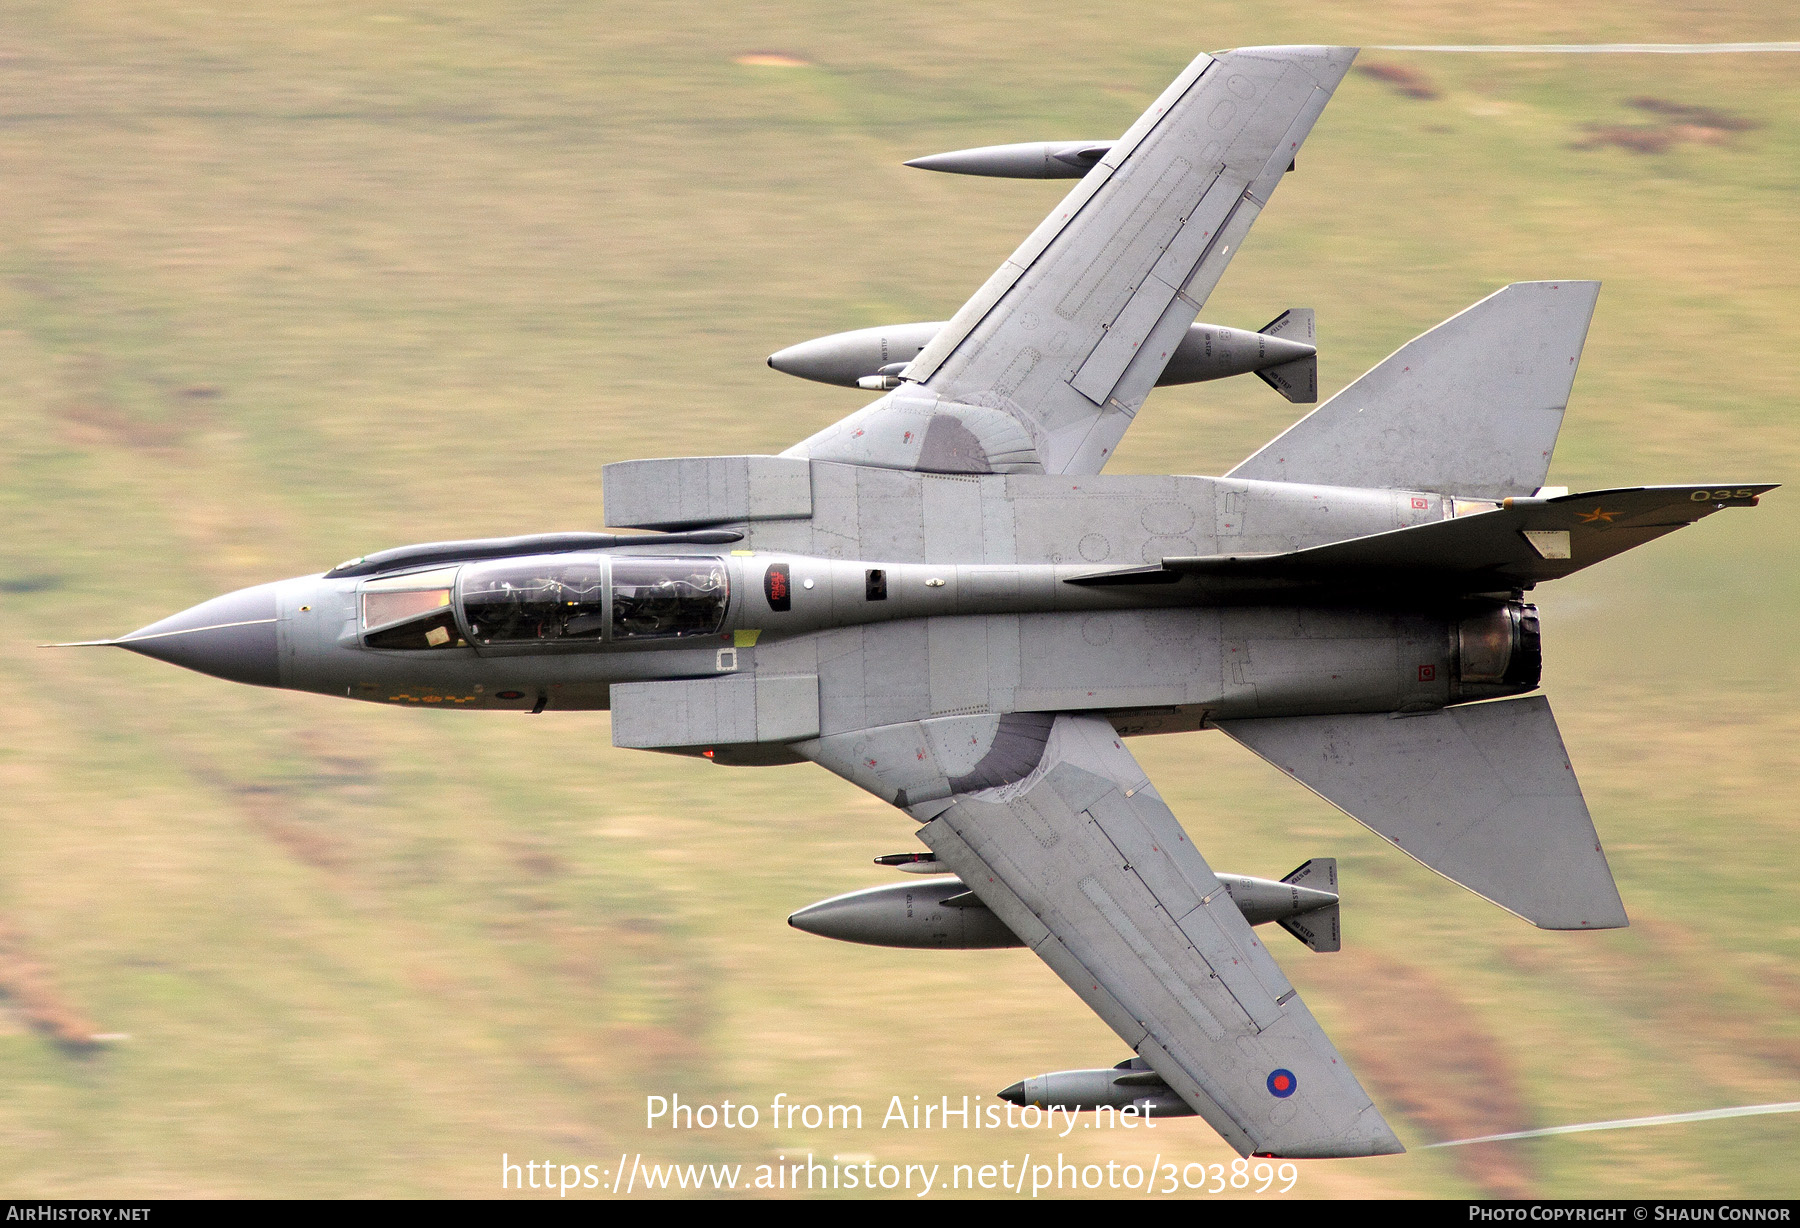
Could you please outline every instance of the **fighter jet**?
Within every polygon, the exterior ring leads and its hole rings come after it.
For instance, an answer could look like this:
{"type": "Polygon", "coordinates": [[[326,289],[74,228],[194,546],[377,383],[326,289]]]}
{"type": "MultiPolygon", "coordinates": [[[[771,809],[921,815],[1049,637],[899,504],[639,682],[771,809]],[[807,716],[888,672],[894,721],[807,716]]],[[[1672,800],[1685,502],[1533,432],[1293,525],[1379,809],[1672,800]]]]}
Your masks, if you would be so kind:
{"type": "MultiPolygon", "coordinates": [[[[1341,944],[1336,863],[1318,857],[1281,881],[1215,873],[1126,747],[1131,735],[1219,729],[1430,867],[1537,926],[1568,930],[1618,928],[1628,920],[1540,681],[1543,647],[1530,591],[1772,489],[1747,481],[1567,492],[1544,484],[1599,288],[1588,280],[1511,284],[1413,340],[1223,476],[1104,476],[1103,467],[1193,331],[1200,310],[1353,61],[1352,47],[1260,47],[1199,56],[1117,141],[1074,143],[1071,191],[950,321],[914,327],[910,354],[844,357],[841,383],[876,377],[884,396],[779,454],[638,460],[605,467],[605,517],[627,534],[579,533],[405,546],[223,596],[106,643],[231,680],[398,705],[522,712],[611,709],[614,745],[742,764],[814,762],[910,814],[924,848],[880,860],[935,876],[829,900],[794,914],[794,926],[847,940],[924,947],[1028,946],[1113,1028],[1132,1055],[1119,1065],[1021,1079],[1001,1094],[1017,1102],[1201,1117],[1241,1154],[1322,1158],[1399,1152],[1403,1147],[1252,927],[1274,920],[1317,951],[1341,944]]],[[[1310,321],[1258,358],[1215,362],[1213,371],[1279,369],[1302,400],[1313,346],[1310,321]]],[[[1050,145],[959,152],[929,166],[1046,169],[1050,145]]]]}

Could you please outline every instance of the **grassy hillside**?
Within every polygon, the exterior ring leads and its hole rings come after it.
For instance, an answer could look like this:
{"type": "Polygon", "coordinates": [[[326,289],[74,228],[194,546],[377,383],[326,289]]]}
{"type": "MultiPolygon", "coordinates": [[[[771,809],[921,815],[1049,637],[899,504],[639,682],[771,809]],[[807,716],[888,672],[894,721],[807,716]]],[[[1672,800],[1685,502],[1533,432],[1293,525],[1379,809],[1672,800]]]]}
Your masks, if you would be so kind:
{"type": "MultiPolygon", "coordinates": [[[[1057,199],[1061,188],[906,171],[904,157],[987,142],[1117,135],[1198,49],[1269,42],[1480,42],[1793,38],[1787,7],[1761,0],[1572,7],[1527,0],[1463,14],[1428,4],[898,5],[264,4],[11,4],[0,35],[0,686],[0,1195],[497,1194],[501,1155],[612,1167],[618,1155],[755,1162],[807,1152],[951,1165],[1062,1151],[1082,1161],[1231,1158],[1203,1124],[1167,1123],[1155,1137],[874,1129],[890,1097],[984,1095],[1030,1073],[1118,1061],[1123,1046],[1034,960],[1017,952],[928,954],[853,948],[790,931],[785,914],[824,895],[886,880],[868,858],[913,846],[910,820],[812,767],[736,771],[612,749],[605,715],[512,717],[390,710],[235,686],[114,651],[40,652],[39,642],[121,633],[220,592],[409,541],[601,525],[600,465],[637,456],[776,451],[857,406],[858,395],[777,376],[764,355],[829,330],[949,314],[1057,199]],[[645,1131],[645,1096],[766,1104],[776,1095],[864,1106],[867,1130],[645,1131]]],[[[1544,935],[1417,866],[1214,734],[1139,741],[1133,748],[1215,867],[1275,875],[1313,854],[1342,859],[1348,949],[1323,958],[1277,938],[1276,952],[1408,1144],[1537,1125],[1800,1098],[1800,781],[1798,493],[1788,489],[1542,593],[1550,694],[1635,925],[1619,934],[1544,935]]],[[[1551,480],[1575,486],[1790,479],[1800,458],[1800,57],[1424,57],[1369,51],[1343,87],[1203,316],[1253,328],[1290,305],[1318,309],[1323,385],[1334,390],[1406,339],[1511,280],[1591,276],[1606,281],[1551,480]]],[[[1800,1118],[1769,1118],[1302,1166],[1300,1194],[1791,1194],[1800,1118]]],[[[1113,464],[1117,472],[1220,472],[1283,427],[1295,411],[1254,379],[1157,392],[1113,464]]]]}

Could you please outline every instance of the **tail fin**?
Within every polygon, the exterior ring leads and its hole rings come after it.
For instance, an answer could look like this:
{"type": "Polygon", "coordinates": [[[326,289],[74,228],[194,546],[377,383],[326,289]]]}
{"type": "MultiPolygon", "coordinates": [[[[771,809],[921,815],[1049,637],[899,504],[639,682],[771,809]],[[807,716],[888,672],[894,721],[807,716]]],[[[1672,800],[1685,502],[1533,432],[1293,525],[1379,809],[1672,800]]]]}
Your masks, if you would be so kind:
{"type": "MultiPolygon", "coordinates": [[[[1340,901],[1335,901],[1330,904],[1280,921],[1283,928],[1315,952],[1325,953],[1336,952],[1341,949],[1340,918],[1340,901]]],[[[1338,894],[1337,863],[1335,858],[1315,858],[1303,863],[1280,881],[1299,887],[1306,887],[1338,894]]]]}
{"type": "Polygon", "coordinates": [[[1446,708],[1424,715],[1398,717],[1385,713],[1224,721],[1218,726],[1236,740],[1434,870],[1544,929],[1623,928],[1628,920],[1547,700],[1530,697],[1446,708]]]}
{"type": "Polygon", "coordinates": [[[1599,282],[1538,282],[1512,284],[1414,339],[1235,468],[1228,476],[1247,479],[1447,492],[1491,500],[1530,494],[1543,486],[1599,290],[1599,282]]]}
{"type": "MultiPolygon", "coordinates": [[[[1317,401],[1317,352],[1281,365],[1256,371],[1256,375],[1291,402],[1310,404],[1317,401]]],[[[1310,307],[1287,310],[1257,331],[1261,334],[1304,343],[1310,346],[1316,345],[1314,311],[1310,307]]]]}

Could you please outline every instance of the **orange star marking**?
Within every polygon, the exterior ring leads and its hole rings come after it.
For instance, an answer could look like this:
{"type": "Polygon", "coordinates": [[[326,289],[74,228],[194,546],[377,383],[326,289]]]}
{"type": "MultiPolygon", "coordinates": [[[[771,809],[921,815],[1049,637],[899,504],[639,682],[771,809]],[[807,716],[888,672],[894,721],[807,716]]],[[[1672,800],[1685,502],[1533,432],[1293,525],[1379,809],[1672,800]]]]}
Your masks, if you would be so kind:
{"type": "Polygon", "coordinates": [[[1601,521],[1610,524],[1618,513],[1604,511],[1597,507],[1592,511],[1587,513],[1578,513],[1579,517],[1583,522],[1590,523],[1601,521]]]}

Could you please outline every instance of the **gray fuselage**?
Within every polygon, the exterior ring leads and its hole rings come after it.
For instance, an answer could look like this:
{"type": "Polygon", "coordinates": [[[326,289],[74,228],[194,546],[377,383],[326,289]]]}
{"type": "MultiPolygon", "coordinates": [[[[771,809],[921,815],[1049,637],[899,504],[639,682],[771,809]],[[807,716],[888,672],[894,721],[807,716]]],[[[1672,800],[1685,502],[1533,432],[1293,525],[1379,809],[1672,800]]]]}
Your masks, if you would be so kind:
{"type": "Polygon", "coordinates": [[[736,548],[666,544],[653,534],[614,549],[435,564],[359,576],[310,575],[229,595],[126,637],[125,647],[239,680],[407,706],[528,711],[610,708],[614,684],[736,675],[817,678],[817,736],[934,717],[1013,712],[1103,712],[1126,734],[1198,728],[1209,720],[1335,712],[1418,711],[1532,689],[1538,672],[1517,632],[1524,606],[1501,595],[1475,606],[1224,599],[1194,583],[1123,586],[1069,584],[1070,579],[1181,556],[1282,550],[1374,534],[1490,507],[1429,492],[1382,491],[1208,478],[925,474],[779,459],[805,472],[808,504],[761,515],[748,503],[719,524],[743,534],[736,548]],[[236,636],[222,666],[206,658],[207,638],[236,636]],[[242,663],[267,648],[274,649],[274,670],[242,663]]]}

